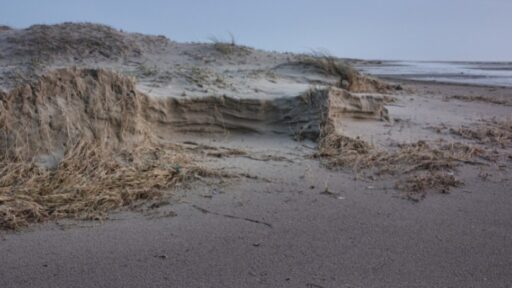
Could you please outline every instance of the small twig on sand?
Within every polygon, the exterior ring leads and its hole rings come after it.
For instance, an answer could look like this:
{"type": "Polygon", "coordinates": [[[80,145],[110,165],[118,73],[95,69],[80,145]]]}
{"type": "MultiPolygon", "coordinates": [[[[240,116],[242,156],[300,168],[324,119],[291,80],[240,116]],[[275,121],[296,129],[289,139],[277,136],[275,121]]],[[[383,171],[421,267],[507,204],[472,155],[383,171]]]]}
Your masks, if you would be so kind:
{"type": "Polygon", "coordinates": [[[253,219],[244,217],[240,217],[232,215],[227,214],[223,214],[210,211],[204,208],[198,206],[194,204],[191,205],[191,206],[201,212],[205,214],[211,214],[219,216],[227,217],[228,218],[242,220],[247,221],[252,223],[261,224],[266,226],[270,228],[272,228],[272,225],[269,223],[258,220],[253,219]]]}

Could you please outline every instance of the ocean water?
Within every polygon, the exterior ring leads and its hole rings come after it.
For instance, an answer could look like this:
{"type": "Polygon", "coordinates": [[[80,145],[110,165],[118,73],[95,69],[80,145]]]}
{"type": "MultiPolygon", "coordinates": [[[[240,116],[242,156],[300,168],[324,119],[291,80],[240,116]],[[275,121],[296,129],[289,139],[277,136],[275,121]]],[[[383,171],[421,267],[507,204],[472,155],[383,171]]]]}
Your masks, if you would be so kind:
{"type": "Polygon", "coordinates": [[[496,86],[505,86],[512,87],[512,63],[498,62],[476,62],[472,63],[468,62],[431,62],[397,61],[385,61],[380,64],[367,64],[356,67],[366,73],[377,76],[388,76],[416,80],[437,81],[441,82],[460,83],[496,86]]]}

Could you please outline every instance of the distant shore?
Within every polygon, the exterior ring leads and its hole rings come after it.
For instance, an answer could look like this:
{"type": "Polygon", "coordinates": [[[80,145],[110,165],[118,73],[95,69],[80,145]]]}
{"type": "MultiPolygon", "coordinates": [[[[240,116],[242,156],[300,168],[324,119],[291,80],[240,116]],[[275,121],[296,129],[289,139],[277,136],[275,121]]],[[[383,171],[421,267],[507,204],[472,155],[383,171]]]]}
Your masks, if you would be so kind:
{"type": "Polygon", "coordinates": [[[360,63],[355,65],[363,71],[381,78],[390,79],[403,79],[427,81],[477,85],[486,86],[495,86],[512,87],[512,63],[508,62],[444,62],[414,61],[384,61],[377,63],[360,63]]]}

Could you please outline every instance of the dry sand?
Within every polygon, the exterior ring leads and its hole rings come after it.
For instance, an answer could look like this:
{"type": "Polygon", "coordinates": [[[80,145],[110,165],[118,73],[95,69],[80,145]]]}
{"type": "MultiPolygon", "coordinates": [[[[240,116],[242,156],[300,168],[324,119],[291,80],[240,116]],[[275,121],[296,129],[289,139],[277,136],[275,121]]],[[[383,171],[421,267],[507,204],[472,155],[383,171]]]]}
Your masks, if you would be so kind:
{"type": "MultiPolygon", "coordinates": [[[[68,45],[55,55],[55,47],[41,44],[49,52],[36,55],[46,64],[39,66],[32,56],[30,31],[2,29],[0,41],[4,93],[3,114],[5,123],[26,137],[3,138],[6,155],[11,152],[8,139],[27,139],[26,135],[36,135],[39,140],[20,142],[28,147],[23,156],[30,158],[62,150],[69,141],[69,133],[59,134],[54,125],[85,122],[50,120],[44,130],[36,124],[62,110],[88,123],[72,129],[73,141],[109,138],[108,155],[118,155],[119,150],[133,151],[149,138],[157,148],[187,156],[179,160],[212,173],[196,173],[168,187],[157,186],[161,193],[151,201],[130,201],[101,211],[127,206],[99,222],[64,219],[48,210],[48,223],[28,226],[17,232],[0,231],[0,287],[438,287],[509,287],[512,283],[512,198],[510,194],[512,154],[512,89],[507,88],[431,83],[389,79],[394,85],[400,83],[402,90],[375,91],[375,85],[350,87],[333,77],[300,64],[304,56],[260,51],[244,47],[218,47],[214,45],[177,43],[158,37],[122,33],[105,27],[71,26],[34,27],[57,44],[62,37],[68,45]],[[123,104],[133,118],[121,121],[124,109],[88,110],[89,94],[118,97],[131,93],[136,105],[123,104]],[[9,90],[20,83],[43,74],[54,80],[43,89],[9,90]],[[87,50],[68,38],[79,32],[85,33],[87,50]],[[12,120],[20,115],[35,128],[27,130],[12,120]],[[73,93],[69,83],[88,83],[81,93],[73,93]],[[33,101],[19,101],[21,96],[46,105],[32,107],[33,101]],[[111,116],[92,118],[96,110],[111,116]],[[107,48],[94,37],[107,37],[107,48]],[[136,76],[137,84],[119,74],[136,76]],[[95,80],[90,71],[104,75],[95,80]],[[115,125],[121,123],[122,138],[115,125]],[[79,53],[80,64],[71,56],[79,53]],[[80,67],[54,70],[76,64],[80,67]],[[107,68],[116,72],[90,69],[107,68]]],[[[145,158],[158,171],[177,171],[165,165],[169,158],[145,158]]]]}

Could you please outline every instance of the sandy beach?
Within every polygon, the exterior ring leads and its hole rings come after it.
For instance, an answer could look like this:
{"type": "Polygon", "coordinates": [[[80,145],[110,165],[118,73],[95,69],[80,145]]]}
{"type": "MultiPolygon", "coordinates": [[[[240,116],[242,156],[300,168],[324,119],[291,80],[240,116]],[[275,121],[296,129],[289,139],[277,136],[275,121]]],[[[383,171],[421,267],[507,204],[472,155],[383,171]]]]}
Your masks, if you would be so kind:
{"type": "Polygon", "coordinates": [[[69,40],[68,51],[45,55],[32,55],[33,34],[30,29],[0,31],[1,92],[2,130],[6,136],[0,146],[5,150],[1,176],[0,213],[0,287],[464,287],[510,287],[512,283],[512,195],[512,87],[411,80],[398,76],[374,77],[357,73],[345,79],[317,67],[331,63],[327,55],[303,55],[264,51],[221,43],[178,43],[162,38],[86,26],[31,27],[45,30],[46,37],[86,35],[109,34],[109,50],[95,46],[78,62],[72,56],[79,52],[69,40]],[[89,172],[99,187],[87,190],[81,181],[53,183],[65,165],[72,174],[71,144],[92,143],[110,154],[112,163],[86,162],[104,169],[106,177],[89,172]],[[24,182],[6,179],[14,164],[29,163],[20,153],[48,171],[24,182]],[[62,203],[74,191],[93,192],[96,198],[74,196],[83,206],[62,203]],[[35,192],[43,179],[56,195],[35,192]],[[16,119],[23,119],[31,129],[18,125],[16,119]],[[9,139],[18,139],[16,151],[9,139]],[[125,184],[109,182],[115,176],[125,184]],[[105,142],[90,142],[98,136],[105,142]]]}

